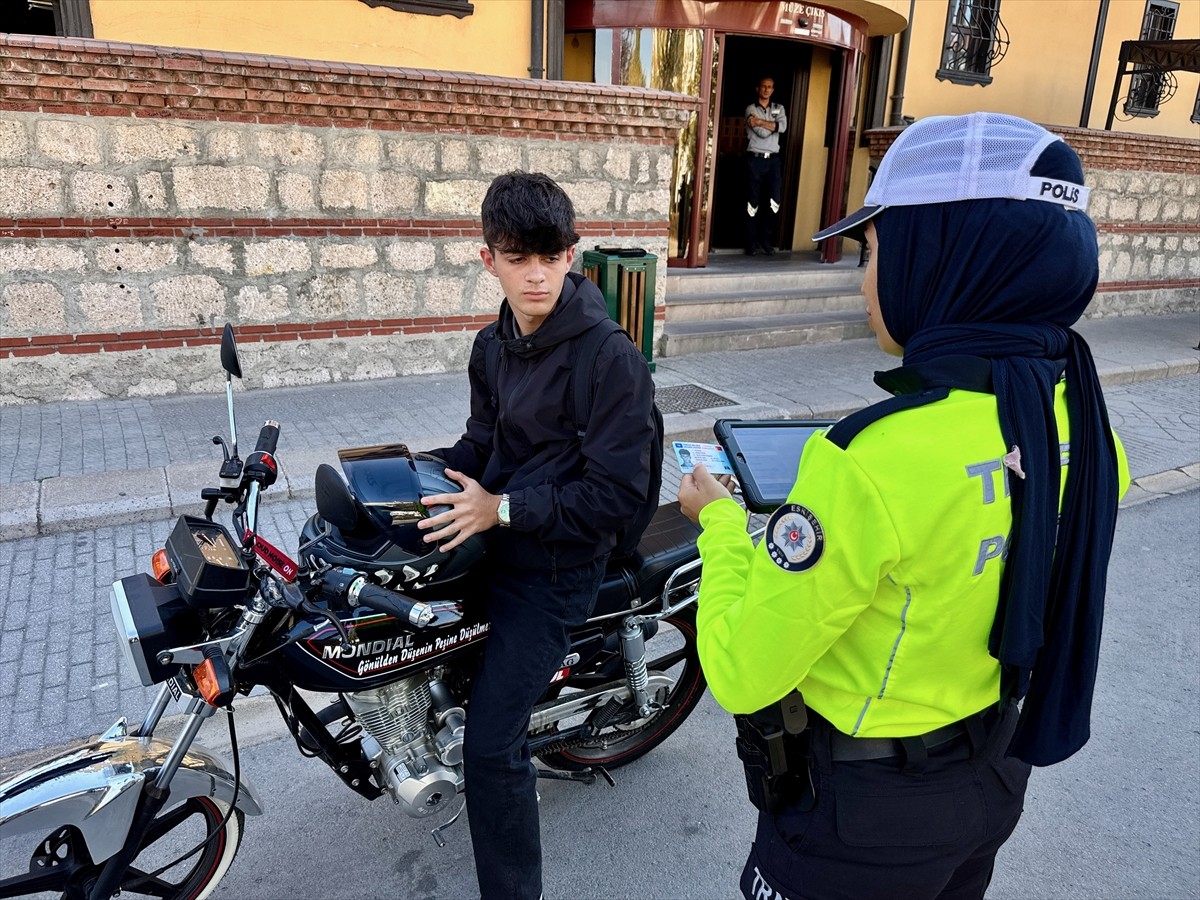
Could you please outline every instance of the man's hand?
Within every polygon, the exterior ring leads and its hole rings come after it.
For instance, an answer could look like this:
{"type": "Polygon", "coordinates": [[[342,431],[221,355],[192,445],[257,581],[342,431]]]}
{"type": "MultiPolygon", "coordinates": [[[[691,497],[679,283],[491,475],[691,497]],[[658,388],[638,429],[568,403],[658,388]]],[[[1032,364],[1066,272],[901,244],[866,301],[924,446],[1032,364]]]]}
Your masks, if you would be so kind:
{"type": "Polygon", "coordinates": [[[453,540],[441,547],[442,552],[446,552],[458,546],[471,536],[494,527],[499,522],[498,511],[500,496],[488,493],[478,482],[459,472],[446,468],[446,476],[462,485],[464,490],[460,493],[432,495],[422,498],[422,503],[428,507],[449,505],[451,509],[417,523],[419,529],[431,531],[424,538],[425,543],[429,543],[453,536],[453,540]]]}
{"type": "Polygon", "coordinates": [[[726,475],[716,478],[701,464],[697,464],[693,471],[683,476],[677,498],[682,512],[691,521],[698,524],[701,510],[711,502],[732,496],[729,488],[732,482],[731,476],[726,475]]]}
{"type": "Polygon", "coordinates": [[[751,116],[751,125],[758,127],[767,128],[773,131],[777,125],[774,119],[763,119],[755,116],[751,116]]]}

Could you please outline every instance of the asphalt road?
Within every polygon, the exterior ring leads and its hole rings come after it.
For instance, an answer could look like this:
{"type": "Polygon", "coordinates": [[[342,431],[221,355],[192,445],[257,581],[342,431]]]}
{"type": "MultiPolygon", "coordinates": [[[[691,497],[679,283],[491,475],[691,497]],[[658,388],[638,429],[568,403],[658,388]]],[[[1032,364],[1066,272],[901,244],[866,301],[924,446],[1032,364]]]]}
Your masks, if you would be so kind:
{"type": "MultiPolygon", "coordinates": [[[[1078,898],[1085,900],[1200,897],[1200,707],[1200,618],[1195,610],[1200,573],[1200,491],[1150,502],[1121,512],[1110,577],[1104,645],[1090,743],[1069,762],[1034,773],[1021,826],[1001,854],[989,899],[1078,898]]],[[[707,696],[681,730],[648,757],[615,773],[617,787],[540,781],[547,898],[732,898],[754,824],[733,745],[733,721],[707,696]]],[[[448,846],[440,850],[428,835],[429,824],[408,819],[386,799],[369,803],[348,792],[319,762],[299,759],[290,740],[268,740],[243,753],[243,768],[267,800],[267,815],[248,821],[243,848],[215,898],[464,898],[476,895],[466,816],[447,834],[448,846]]]]}
{"type": "MultiPolygon", "coordinates": [[[[1033,774],[1023,821],[1001,855],[990,898],[1080,898],[1084,900],[1200,898],[1200,686],[1200,618],[1195,611],[1200,572],[1200,490],[1159,499],[1121,511],[1111,570],[1104,642],[1090,744],[1069,762],[1033,774]]],[[[733,722],[707,695],[681,729],[648,757],[614,773],[617,787],[540,781],[548,898],[733,898],[754,822],[733,746],[733,722]]],[[[429,836],[430,823],[407,818],[386,798],[370,803],[347,790],[321,763],[300,758],[265,698],[244,702],[242,767],[265,801],[266,815],[248,820],[242,851],[213,897],[258,900],[321,898],[458,898],[476,896],[466,817],[446,834],[448,846],[440,850],[429,836]]],[[[28,852],[4,840],[0,845],[4,874],[28,852]]],[[[218,747],[220,731],[204,737],[205,742],[218,747]]],[[[124,710],[136,717],[141,705],[124,710]]],[[[11,772],[15,758],[0,767],[11,772]]]]}

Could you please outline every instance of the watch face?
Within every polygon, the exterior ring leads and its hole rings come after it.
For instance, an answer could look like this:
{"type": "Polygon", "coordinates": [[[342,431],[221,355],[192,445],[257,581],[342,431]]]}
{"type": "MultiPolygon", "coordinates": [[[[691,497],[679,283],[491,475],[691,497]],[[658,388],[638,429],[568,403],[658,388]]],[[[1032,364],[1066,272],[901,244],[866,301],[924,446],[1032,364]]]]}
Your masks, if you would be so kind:
{"type": "Polygon", "coordinates": [[[502,498],[498,507],[498,516],[499,520],[502,525],[510,525],[510,507],[508,497],[502,498]]]}

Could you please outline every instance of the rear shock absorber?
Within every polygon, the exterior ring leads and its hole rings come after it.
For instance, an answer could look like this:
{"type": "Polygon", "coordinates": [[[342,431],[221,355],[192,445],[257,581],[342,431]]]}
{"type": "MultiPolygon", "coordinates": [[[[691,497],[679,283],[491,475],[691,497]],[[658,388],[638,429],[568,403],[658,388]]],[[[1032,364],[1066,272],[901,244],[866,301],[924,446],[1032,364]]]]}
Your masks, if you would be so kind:
{"type": "Polygon", "coordinates": [[[625,619],[621,624],[619,634],[624,665],[634,704],[642,716],[649,715],[651,711],[648,692],[648,677],[645,654],[645,636],[641,617],[632,616],[625,619]]]}

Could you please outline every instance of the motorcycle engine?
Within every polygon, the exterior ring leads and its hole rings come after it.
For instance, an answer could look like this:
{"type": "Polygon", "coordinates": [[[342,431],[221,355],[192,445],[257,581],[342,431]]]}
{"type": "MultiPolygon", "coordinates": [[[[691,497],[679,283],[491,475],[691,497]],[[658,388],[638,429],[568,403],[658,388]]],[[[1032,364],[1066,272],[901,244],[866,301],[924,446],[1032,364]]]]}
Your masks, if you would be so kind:
{"type": "Polygon", "coordinates": [[[379,688],[344,695],[347,704],[371,739],[363,738],[364,749],[381,784],[408,815],[419,818],[431,815],[457,794],[463,785],[462,750],[465,721],[464,711],[447,685],[432,673],[426,672],[379,688]]]}

